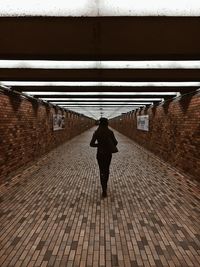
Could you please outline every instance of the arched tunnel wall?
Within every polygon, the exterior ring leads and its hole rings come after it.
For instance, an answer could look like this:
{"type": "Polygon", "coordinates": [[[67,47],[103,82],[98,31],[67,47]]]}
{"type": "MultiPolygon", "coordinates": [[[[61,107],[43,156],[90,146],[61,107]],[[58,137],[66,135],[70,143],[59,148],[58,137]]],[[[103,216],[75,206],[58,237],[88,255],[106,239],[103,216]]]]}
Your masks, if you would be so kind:
{"type": "Polygon", "coordinates": [[[115,129],[129,137],[161,158],[175,167],[194,178],[200,181],[200,93],[193,95],[185,95],[172,101],[166,101],[165,103],[155,107],[152,107],[125,114],[111,120],[110,125],[115,129]],[[137,130],[137,115],[149,115],[149,131],[137,130]]]}
{"type": "Polygon", "coordinates": [[[50,106],[47,104],[34,100],[28,99],[16,94],[7,94],[0,91],[0,171],[0,184],[8,180],[14,171],[32,161],[68,140],[93,126],[95,122],[91,119],[73,112],[66,111],[50,106]],[[53,114],[58,114],[56,113],[65,115],[65,125],[64,129],[53,131],[53,114]]]}

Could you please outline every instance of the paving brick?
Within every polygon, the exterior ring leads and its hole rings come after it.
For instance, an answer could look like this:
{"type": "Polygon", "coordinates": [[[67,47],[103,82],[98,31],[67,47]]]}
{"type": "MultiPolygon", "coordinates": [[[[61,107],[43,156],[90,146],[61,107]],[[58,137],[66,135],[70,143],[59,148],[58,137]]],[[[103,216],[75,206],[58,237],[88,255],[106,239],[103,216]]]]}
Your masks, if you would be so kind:
{"type": "Polygon", "coordinates": [[[19,266],[71,266],[76,267],[112,266],[171,267],[200,266],[200,247],[199,198],[200,188],[198,183],[190,180],[158,159],[126,137],[116,132],[116,136],[119,142],[119,151],[112,159],[108,189],[108,197],[102,200],[98,168],[95,156],[95,149],[88,147],[94,128],[71,140],[42,157],[37,163],[37,169],[26,169],[20,173],[20,178],[16,184],[2,185],[0,189],[1,207],[0,226],[0,265],[4,267],[19,266]]]}

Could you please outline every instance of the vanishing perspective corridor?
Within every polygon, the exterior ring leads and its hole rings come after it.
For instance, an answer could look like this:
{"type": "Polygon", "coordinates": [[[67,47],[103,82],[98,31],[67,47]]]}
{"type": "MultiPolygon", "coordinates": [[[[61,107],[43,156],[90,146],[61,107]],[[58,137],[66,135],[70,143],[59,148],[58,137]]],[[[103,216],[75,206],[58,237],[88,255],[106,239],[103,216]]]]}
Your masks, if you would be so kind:
{"type": "Polygon", "coordinates": [[[113,155],[108,190],[108,198],[101,199],[101,191],[98,166],[96,160],[96,149],[89,147],[90,139],[95,128],[92,128],[55,149],[50,152],[19,173],[8,183],[1,185],[0,209],[0,267],[61,266],[85,266],[90,267],[101,266],[111,267],[118,266],[171,267],[200,266],[200,226],[199,185],[197,181],[189,179],[178,172],[130,139],[115,131],[119,144],[119,153],[113,155]]]}

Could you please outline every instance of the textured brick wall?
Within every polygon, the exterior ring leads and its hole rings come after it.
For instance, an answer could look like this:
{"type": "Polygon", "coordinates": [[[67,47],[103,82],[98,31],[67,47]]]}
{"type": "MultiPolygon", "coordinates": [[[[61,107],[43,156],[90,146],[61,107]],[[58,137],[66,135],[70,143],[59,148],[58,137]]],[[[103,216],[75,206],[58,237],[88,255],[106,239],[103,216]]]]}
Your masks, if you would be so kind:
{"type": "Polygon", "coordinates": [[[0,93],[0,183],[1,183],[7,180],[12,172],[32,161],[59,145],[94,125],[94,121],[83,116],[79,116],[71,112],[63,112],[65,115],[65,129],[61,130],[53,131],[53,114],[58,113],[62,114],[61,110],[50,107],[46,105],[25,99],[13,94],[7,95],[1,92],[0,93]]]}
{"type": "Polygon", "coordinates": [[[111,126],[132,139],[169,163],[175,167],[188,174],[200,181],[200,94],[194,95],[186,95],[179,99],[172,101],[168,101],[163,105],[135,112],[125,114],[110,121],[111,126]],[[147,115],[148,113],[150,120],[149,132],[137,130],[137,115],[147,115]]]}

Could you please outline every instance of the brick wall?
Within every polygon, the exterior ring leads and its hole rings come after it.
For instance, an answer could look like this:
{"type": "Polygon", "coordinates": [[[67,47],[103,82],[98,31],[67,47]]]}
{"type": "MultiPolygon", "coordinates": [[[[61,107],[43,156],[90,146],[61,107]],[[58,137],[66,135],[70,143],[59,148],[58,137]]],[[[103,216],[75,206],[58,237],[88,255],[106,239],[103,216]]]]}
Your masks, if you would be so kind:
{"type": "Polygon", "coordinates": [[[167,101],[163,104],[159,106],[125,114],[110,121],[110,125],[117,130],[129,137],[161,158],[182,171],[200,181],[200,93],[193,95],[186,95],[172,101],[167,101]],[[137,115],[149,115],[149,130],[148,132],[137,130],[137,115]]]}
{"type": "Polygon", "coordinates": [[[84,131],[94,125],[94,121],[84,116],[80,116],[76,113],[63,111],[35,101],[28,100],[15,94],[5,94],[0,91],[0,184],[8,179],[14,171],[39,157],[59,145],[84,131]],[[65,128],[61,130],[53,131],[53,114],[59,113],[62,114],[62,111],[65,116],[65,128]]]}

